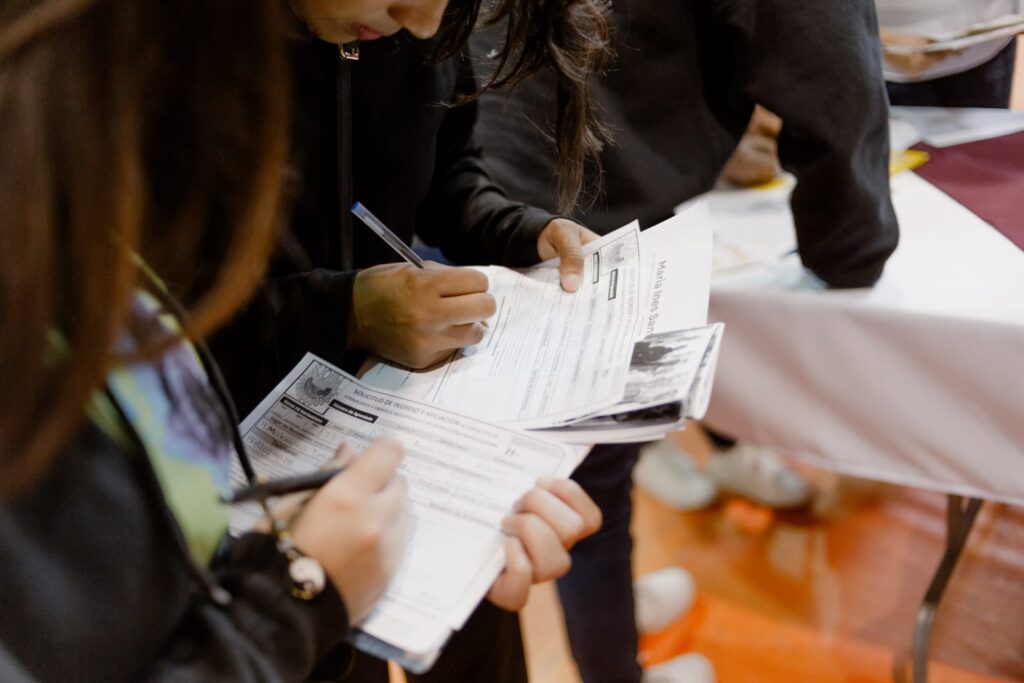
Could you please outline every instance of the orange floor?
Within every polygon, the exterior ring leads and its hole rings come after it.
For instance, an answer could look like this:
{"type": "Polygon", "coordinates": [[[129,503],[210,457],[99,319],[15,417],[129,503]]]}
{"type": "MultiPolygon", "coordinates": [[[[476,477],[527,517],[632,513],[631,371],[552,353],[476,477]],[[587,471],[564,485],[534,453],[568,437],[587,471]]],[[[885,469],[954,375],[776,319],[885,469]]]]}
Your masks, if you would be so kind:
{"type": "MultiPolygon", "coordinates": [[[[636,568],[640,573],[671,564],[686,566],[696,577],[701,595],[692,613],[671,631],[646,641],[648,655],[656,660],[681,651],[699,651],[711,658],[723,683],[773,682],[864,683],[893,680],[894,660],[908,646],[916,608],[943,548],[944,497],[811,472],[820,492],[810,511],[780,515],[729,501],[701,513],[682,514],[669,510],[640,490],[635,497],[636,568]]],[[[1024,510],[989,504],[983,510],[937,620],[933,644],[932,681],[1024,680],[1024,510]]],[[[536,683],[572,683],[579,680],[568,657],[557,602],[550,586],[537,587],[524,616],[532,680],[536,683]]],[[[697,428],[672,437],[699,452],[707,447],[697,428]]]]}

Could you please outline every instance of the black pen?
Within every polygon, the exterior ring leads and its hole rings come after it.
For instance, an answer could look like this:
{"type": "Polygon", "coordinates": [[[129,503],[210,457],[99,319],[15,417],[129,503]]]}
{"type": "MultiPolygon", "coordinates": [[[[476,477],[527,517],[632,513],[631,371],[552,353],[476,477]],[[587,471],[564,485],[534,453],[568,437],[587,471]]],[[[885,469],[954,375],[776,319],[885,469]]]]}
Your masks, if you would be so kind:
{"type": "Polygon", "coordinates": [[[222,502],[231,504],[254,500],[262,501],[267,498],[320,488],[338,474],[342,472],[344,467],[320,470],[309,474],[258,483],[226,492],[221,497],[222,502]]]}

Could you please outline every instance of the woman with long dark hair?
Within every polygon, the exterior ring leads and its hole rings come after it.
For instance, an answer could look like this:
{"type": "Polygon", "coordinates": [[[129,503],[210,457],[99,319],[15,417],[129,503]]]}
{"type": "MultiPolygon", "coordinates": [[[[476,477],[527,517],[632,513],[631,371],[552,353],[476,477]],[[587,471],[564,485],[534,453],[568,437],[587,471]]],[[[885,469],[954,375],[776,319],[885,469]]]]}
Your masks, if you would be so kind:
{"type": "Polygon", "coordinates": [[[376,444],[358,461],[359,471],[337,478],[309,503],[289,532],[297,545],[324,568],[329,579],[315,599],[294,599],[289,584],[289,561],[271,535],[251,534],[233,540],[226,538],[227,511],[216,499],[226,482],[235,429],[191,343],[229,317],[250,295],[261,276],[275,238],[287,150],[287,72],[282,10],[276,0],[154,1],[5,1],[0,16],[0,199],[4,214],[0,236],[0,377],[0,461],[0,641],[25,670],[44,680],[120,680],[143,678],[206,680],[301,680],[382,593],[401,555],[404,484],[391,476],[402,454],[395,443],[376,444]],[[226,235],[224,254],[207,286],[190,277],[206,241],[212,233],[226,235]],[[178,311],[164,281],[193,301],[190,312],[178,311]],[[373,527],[388,530],[372,543],[361,541],[373,527]],[[360,512],[338,517],[339,504],[360,512]]]}
{"type": "MultiPolygon", "coordinates": [[[[0,340],[0,650],[31,675],[47,680],[305,680],[381,596],[400,558],[404,529],[404,483],[395,473],[402,451],[394,442],[378,442],[309,500],[280,537],[256,532],[233,539],[226,535],[227,513],[216,497],[226,483],[232,448],[243,451],[220,375],[199,340],[237,312],[261,279],[277,233],[288,149],[287,10],[276,0],[132,0],[5,0],[0,9],[0,340]],[[324,569],[321,582],[294,573],[295,563],[308,558],[324,569]]],[[[550,567],[567,567],[562,536],[551,530],[560,517],[537,512],[530,536],[522,534],[523,557],[540,547],[550,567]]],[[[360,24],[399,6],[423,9],[434,0],[340,2],[360,24]]],[[[517,594],[539,567],[528,562],[509,567],[495,588],[517,594]]],[[[584,534],[595,522],[584,502],[565,508],[584,534]]]]}
{"type": "MultiPolygon", "coordinates": [[[[480,338],[482,321],[494,313],[487,280],[475,269],[439,266],[421,270],[401,263],[382,241],[354,221],[348,207],[360,200],[408,243],[415,234],[443,248],[450,261],[462,264],[499,263],[520,267],[561,255],[563,287],[571,292],[582,266],[579,246],[593,235],[577,224],[513,200],[490,180],[472,137],[479,89],[513,84],[544,68],[556,76],[552,93],[563,113],[555,134],[564,202],[570,205],[582,189],[583,165],[599,148],[604,134],[589,100],[589,79],[607,58],[608,33],[603,0],[438,0],[414,13],[398,2],[394,11],[355,22],[343,3],[332,0],[297,0],[291,5],[299,21],[291,42],[295,92],[293,212],[284,244],[255,302],[213,343],[233,394],[244,411],[252,408],[307,351],[355,371],[367,351],[411,367],[423,367],[480,338]],[[465,41],[477,24],[504,21],[506,39],[494,56],[500,67],[493,78],[478,83],[465,41]]],[[[525,601],[526,592],[495,591],[452,641],[425,680],[482,680],[504,683],[526,680],[526,666],[515,610],[525,601]]],[[[387,680],[385,664],[366,660],[356,667],[361,680],[387,680]]]]}

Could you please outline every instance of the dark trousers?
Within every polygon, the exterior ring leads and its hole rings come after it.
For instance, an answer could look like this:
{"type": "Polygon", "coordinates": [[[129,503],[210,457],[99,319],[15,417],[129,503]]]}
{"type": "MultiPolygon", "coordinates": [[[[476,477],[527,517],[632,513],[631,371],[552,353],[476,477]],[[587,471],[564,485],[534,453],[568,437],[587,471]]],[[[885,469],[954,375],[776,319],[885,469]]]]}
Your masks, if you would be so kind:
{"type": "Polygon", "coordinates": [[[737,443],[736,439],[733,438],[704,426],[705,433],[711,442],[714,449],[719,450],[729,449],[737,443]]]}
{"type": "Polygon", "coordinates": [[[642,672],[637,662],[638,637],[635,621],[631,557],[632,471],[639,457],[640,444],[597,445],[572,476],[595,501],[603,512],[603,526],[596,534],[580,542],[572,551],[572,569],[557,584],[564,613],[571,650],[584,683],[640,683],[642,672]]]}
{"type": "Polygon", "coordinates": [[[1016,39],[990,61],[964,72],[933,80],[914,83],[886,83],[891,105],[958,107],[1009,108],[1016,52],[1016,39]]]}
{"type": "MultiPolygon", "coordinates": [[[[406,674],[410,683],[526,683],[528,679],[525,656],[518,614],[505,611],[484,600],[462,629],[453,635],[436,663],[427,673],[420,675],[406,674]]],[[[351,672],[342,679],[345,683],[387,683],[389,679],[386,662],[357,651],[351,672]]]]}

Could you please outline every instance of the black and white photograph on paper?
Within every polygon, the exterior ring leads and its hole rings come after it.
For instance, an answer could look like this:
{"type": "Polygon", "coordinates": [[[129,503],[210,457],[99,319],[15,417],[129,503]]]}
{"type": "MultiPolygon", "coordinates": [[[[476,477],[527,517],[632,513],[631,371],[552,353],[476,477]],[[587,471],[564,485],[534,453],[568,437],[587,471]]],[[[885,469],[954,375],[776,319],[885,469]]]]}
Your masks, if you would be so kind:
{"type": "Polygon", "coordinates": [[[635,343],[624,396],[622,403],[634,409],[650,407],[683,400],[688,393],[711,338],[712,327],[670,331],[651,335],[635,343]]]}

